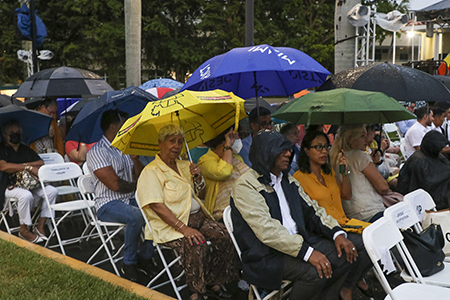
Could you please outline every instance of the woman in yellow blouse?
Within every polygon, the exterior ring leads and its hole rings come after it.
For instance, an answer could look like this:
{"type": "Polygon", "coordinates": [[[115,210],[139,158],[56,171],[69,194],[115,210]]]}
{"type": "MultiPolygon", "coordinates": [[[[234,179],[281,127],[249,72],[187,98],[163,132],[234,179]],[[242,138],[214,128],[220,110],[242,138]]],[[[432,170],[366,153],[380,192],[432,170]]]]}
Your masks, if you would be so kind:
{"type": "Polygon", "coordinates": [[[139,177],[137,188],[138,197],[152,228],[152,235],[146,235],[146,239],[150,239],[157,243],[176,249],[181,256],[181,260],[186,276],[186,282],[191,290],[191,300],[202,299],[204,294],[217,299],[231,299],[232,295],[221,288],[220,284],[230,282],[238,279],[237,255],[224,225],[213,220],[211,215],[206,209],[198,196],[204,194],[205,183],[198,165],[184,161],[178,159],[184,146],[184,133],[180,127],[174,124],[167,124],[160,129],[159,136],[159,143],[160,153],[156,155],[155,160],[146,166],[139,177]]]}
{"type": "Polygon", "coordinates": [[[356,246],[358,253],[358,260],[352,265],[352,270],[341,291],[341,298],[345,300],[352,300],[352,288],[355,284],[367,297],[372,297],[373,293],[368,286],[362,277],[370,268],[372,264],[364,247],[361,236],[362,229],[370,224],[361,221],[347,218],[342,207],[341,198],[345,200],[351,198],[352,192],[351,184],[349,176],[348,161],[344,151],[339,163],[346,166],[346,171],[341,181],[335,174],[329,163],[329,151],[331,147],[328,137],[323,132],[315,131],[310,131],[305,136],[302,143],[298,161],[299,169],[294,175],[310,198],[316,200],[321,207],[325,208],[327,214],[335,218],[338,222],[347,232],[347,237],[356,246]]]}
{"type": "Polygon", "coordinates": [[[241,150],[238,145],[242,145],[238,133],[234,133],[234,129],[230,128],[212,140],[205,143],[209,147],[209,151],[199,159],[198,163],[202,170],[202,175],[204,176],[206,184],[206,192],[204,204],[208,210],[217,221],[222,219],[224,209],[230,205],[230,197],[231,191],[236,180],[243,174],[249,170],[249,167],[245,164],[240,156],[236,154],[241,150]]]}

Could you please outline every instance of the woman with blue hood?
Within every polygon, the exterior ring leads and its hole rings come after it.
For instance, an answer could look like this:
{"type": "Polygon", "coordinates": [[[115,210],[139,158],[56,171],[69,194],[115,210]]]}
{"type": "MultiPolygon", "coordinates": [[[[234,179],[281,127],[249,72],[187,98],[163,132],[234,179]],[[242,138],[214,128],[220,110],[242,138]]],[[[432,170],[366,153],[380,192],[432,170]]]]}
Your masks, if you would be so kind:
{"type": "Polygon", "coordinates": [[[283,279],[293,281],[293,286],[289,299],[299,300],[338,299],[340,291],[350,269],[350,263],[355,261],[358,255],[355,246],[346,238],[346,234],[335,219],[331,216],[304,192],[298,181],[288,174],[292,146],[288,139],[276,131],[268,130],[261,130],[254,136],[249,155],[253,167],[237,180],[233,189],[230,202],[232,218],[236,240],[242,252],[243,277],[247,282],[266,289],[279,289],[283,279]]]}
{"type": "Polygon", "coordinates": [[[398,183],[398,191],[404,195],[417,189],[422,188],[431,195],[435,202],[437,210],[449,208],[450,174],[450,162],[441,152],[443,148],[447,146],[449,142],[442,133],[431,129],[424,137],[421,143],[419,150],[414,152],[401,169],[399,174],[398,183]]]}

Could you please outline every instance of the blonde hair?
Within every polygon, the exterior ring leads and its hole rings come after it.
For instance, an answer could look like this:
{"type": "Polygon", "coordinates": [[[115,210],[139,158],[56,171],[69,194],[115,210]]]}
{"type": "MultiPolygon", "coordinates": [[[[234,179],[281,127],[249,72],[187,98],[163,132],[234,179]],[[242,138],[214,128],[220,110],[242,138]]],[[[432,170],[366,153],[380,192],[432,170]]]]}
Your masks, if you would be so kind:
{"type": "Polygon", "coordinates": [[[174,123],[169,123],[161,127],[158,133],[158,138],[159,142],[164,142],[167,138],[168,136],[175,135],[182,135],[184,139],[185,138],[185,134],[182,128],[178,125],[174,123]]]}
{"type": "Polygon", "coordinates": [[[338,165],[340,156],[341,150],[348,151],[352,150],[351,143],[362,135],[367,133],[365,124],[361,125],[345,125],[341,126],[338,130],[331,150],[330,151],[330,160],[332,167],[336,167],[338,165]]]}

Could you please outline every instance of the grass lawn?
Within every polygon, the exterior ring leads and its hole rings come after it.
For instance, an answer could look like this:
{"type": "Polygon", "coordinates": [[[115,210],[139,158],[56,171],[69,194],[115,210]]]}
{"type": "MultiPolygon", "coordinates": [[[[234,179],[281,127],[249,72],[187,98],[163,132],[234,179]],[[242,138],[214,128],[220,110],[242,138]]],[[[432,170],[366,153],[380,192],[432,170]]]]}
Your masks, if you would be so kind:
{"type": "Polygon", "coordinates": [[[139,297],[119,287],[113,285],[98,278],[56,262],[50,258],[44,257],[27,249],[19,247],[12,243],[0,240],[0,299],[19,300],[29,300],[41,299],[49,300],[53,299],[58,300],[62,299],[69,300],[105,299],[138,300],[146,299],[148,298],[139,297]]]}

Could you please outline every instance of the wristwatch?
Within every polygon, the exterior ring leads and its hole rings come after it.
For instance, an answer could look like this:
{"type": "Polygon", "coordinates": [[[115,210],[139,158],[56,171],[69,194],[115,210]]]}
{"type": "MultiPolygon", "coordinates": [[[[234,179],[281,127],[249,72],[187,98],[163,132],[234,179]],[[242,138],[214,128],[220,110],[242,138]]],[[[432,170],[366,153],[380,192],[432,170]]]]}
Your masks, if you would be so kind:
{"type": "Polygon", "coordinates": [[[225,152],[227,150],[231,150],[233,149],[229,146],[224,146],[223,151],[225,152]]]}

